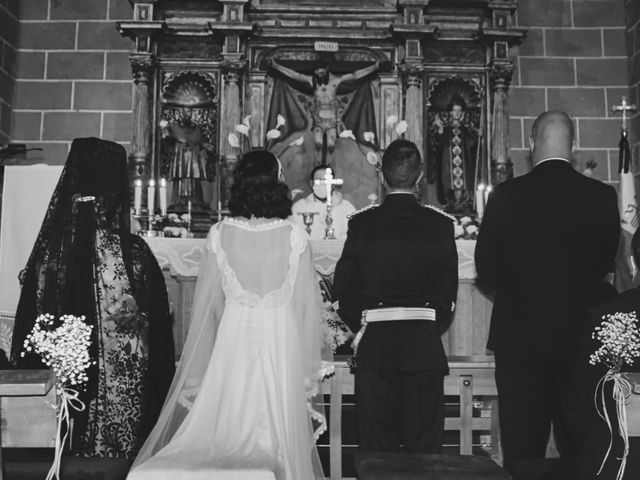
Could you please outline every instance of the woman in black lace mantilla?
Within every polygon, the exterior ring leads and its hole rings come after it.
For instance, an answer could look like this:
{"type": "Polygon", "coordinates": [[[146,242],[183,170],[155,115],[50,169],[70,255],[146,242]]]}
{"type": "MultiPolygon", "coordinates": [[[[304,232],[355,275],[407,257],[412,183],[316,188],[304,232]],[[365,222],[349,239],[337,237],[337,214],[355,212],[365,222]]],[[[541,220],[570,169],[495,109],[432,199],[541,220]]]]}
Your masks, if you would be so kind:
{"type": "Polygon", "coordinates": [[[94,325],[90,354],[96,363],[89,372],[89,382],[81,397],[87,409],[75,413],[72,446],[73,453],[77,455],[131,458],[135,456],[157,418],[174,373],[174,349],[167,292],[163,275],[153,254],[141,238],[130,233],[129,196],[125,149],[120,145],[95,138],[74,139],[65,167],[51,200],[35,244],[22,276],[23,286],[17,310],[10,361],[19,368],[44,368],[39,358],[33,354],[21,357],[24,339],[31,329],[37,316],[43,313],[84,315],[88,324],[94,325]]]}

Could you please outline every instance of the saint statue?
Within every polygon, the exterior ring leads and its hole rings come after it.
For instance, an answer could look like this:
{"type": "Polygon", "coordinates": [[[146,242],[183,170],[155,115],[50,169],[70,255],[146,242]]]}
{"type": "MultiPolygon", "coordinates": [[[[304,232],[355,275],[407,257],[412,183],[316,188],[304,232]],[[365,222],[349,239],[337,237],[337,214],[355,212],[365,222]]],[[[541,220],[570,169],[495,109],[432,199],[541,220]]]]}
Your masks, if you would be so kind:
{"type": "Polygon", "coordinates": [[[291,79],[311,86],[313,90],[312,128],[316,150],[322,150],[324,139],[326,137],[327,150],[332,153],[334,149],[340,123],[340,114],[338,110],[337,94],[338,88],[342,82],[359,80],[377,71],[381,63],[377,60],[374,64],[351,73],[338,75],[331,72],[328,64],[322,60],[318,60],[314,66],[313,74],[309,75],[298,72],[282,65],[273,59],[269,59],[268,64],[275,70],[291,79]]]}
{"type": "Polygon", "coordinates": [[[168,127],[172,137],[175,141],[169,169],[170,177],[177,186],[177,201],[173,203],[186,204],[190,200],[202,203],[202,191],[201,182],[210,177],[210,163],[209,159],[213,152],[214,148],[212,144],[208,142],[196,120],[197,116],[193,108],[185,107],[176,111],[176,118],[168,127]]]}
{"type": "Polygon", "coordinates": [[[473,208],[474,194],[478,178],[477,151],[478,141],[477,134],[465,120],[465,114],[467,107],[463,98],[459,95],[453,95],[447,107],[448,115],[448,121],[439,114],[435,115],[434,124],[436,129],[434,139],[435,167],[438,201],[445,206],[447,212],[459,214],[472,214],[473,208]]]}
{"type": "Polygon", "coordinates": [[[212,179],[212,167],[215,151],[214,143],[216,110],[215,105],[216,96],[215,87],[211,79],[201,73],[193,72],[181,72],[166,78],[163,90],[161,117],[162,134],[161,149],[163,175],[169,177],[173,183],[172,205],[168,207],[170,211],[183,211],[190,201],[197,210],[209,209],[203,199],[202,181],[212,179]]]}

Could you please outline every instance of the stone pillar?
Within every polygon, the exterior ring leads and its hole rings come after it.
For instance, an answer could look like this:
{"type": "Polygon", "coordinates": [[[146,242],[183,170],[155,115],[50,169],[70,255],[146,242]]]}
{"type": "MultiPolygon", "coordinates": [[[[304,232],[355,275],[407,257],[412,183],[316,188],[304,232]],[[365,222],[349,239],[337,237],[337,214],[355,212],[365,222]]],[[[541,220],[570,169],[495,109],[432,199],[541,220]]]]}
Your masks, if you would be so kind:
{"type": "Polygon", "coordinates": [[[493,102],[491,146],[491,181],[494,185],[508,179],[513,178],[513,165],[510,159],[509,126],[508,91],[513,72],[513,64],[509,61],[493,61],[490,66],[490,75],[491,85],[493,92],[493,102]]]}
{"type": "Polygon", "coordinates": [[[400,82],[397,73],[380,73],[380,88],[381,104],[379,133],[380,145],[381,149],[386,149],[389,143],[396,139],[396,134],[394,130],[387,127],[387,119],[392,115],[401,120],[401,102],[402,98],[400,82]]]}
{"type": "Polygon", "coordinates": [[[418,147],[424,160],[423,147],[423,108],[422,75],[421,69],[411,69],[406,76],[405,111],[404,119],[407,121],[408,126],[405,138],[414,142],[418,147]]]}
{"type": "Polygon", "coordinates": [[[131,150],[130,167],[133,173],[133,179],[147,179],[150,175],[150,129],[149,86],[150,79],[154,68],[154,57],[149,53],[132,53],[130,57],[134,81],[133,102],[133,126],[131,150]]]}
{"type": "Polygon", "coordinates": [[[249,108],[247,114],[251,114],[250,125],[251,143],[252,147],[260,147],[264,146],[265,140],[265,124],[266,120],[265,115],[267,108],[265,100],[266,72],[254,71],[249,73],[249,108]]]}

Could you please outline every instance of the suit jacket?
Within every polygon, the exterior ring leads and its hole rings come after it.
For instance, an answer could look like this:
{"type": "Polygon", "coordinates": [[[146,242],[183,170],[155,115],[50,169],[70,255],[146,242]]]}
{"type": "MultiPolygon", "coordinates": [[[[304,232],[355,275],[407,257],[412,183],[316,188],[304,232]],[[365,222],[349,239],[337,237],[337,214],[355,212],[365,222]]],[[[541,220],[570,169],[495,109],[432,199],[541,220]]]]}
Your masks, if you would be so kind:
{"type": "Polygon", "coordinates": [[[497,185],[489,199],[480,230],[475,253],[476,268],[480,281],[486,282],[495,292],[488,347],[495,352],[534,357],[547,357],[575,351],[580,341],[581,332],[590,327],[586,309],[599,300],[602,280],[612,265],[618,244],[620,225],[615,188],[576,172],[569,163],[561,160],[549,160],[538,165],[529,173],[497,185]]]}
{"type": "Polygon", "coordinates": [[[334,281],[334,298],[338,300],[338,313],[354,333],[360,329],[361,316],[364,309],[399,306],[410,307],[430,306],[436,310],[436,322],[420,320],[409,320],[373,323],[369,324],[358,348],[357,360],[358,368],[413,371],[429,369],[446,371],[448,367],[440,336],[440,326],[448,320],[457,294],[458,278],[458,261],[451,217],[421,206],[411,194],[391,194],[386,197],[382,205],[357,214],[349,221],[347,237],[341,257],[336,266],[334,281]]]}

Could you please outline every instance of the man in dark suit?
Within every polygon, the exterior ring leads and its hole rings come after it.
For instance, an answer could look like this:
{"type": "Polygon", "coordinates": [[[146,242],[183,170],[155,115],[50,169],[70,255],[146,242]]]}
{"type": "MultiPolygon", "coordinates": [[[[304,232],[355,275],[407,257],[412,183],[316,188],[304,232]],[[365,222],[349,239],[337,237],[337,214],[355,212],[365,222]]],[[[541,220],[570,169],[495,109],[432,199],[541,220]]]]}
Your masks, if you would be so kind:
{"type": "Polygon", "coordinates": [[[383,156],[382,167],[387,193],[383,204],[355,214],[349,221],[347,237],[341,257],[336,266],[334,290],[340,316],[360,338],[356,353],[355,392],[360,448],[365,451],[399,451],[402,445],[407,452],[436,452],[440,451],[444,422],[443,377],[449,369],[440,337],[440,328],[450,317],[457,294],[458,276],[457,253],[451,216],[418,204],[413,190],[422,173],[421,156],[415,144],[406,140],[396,140],[390,144],[383,156]]]}
{"type": "Polygon", "coordinates": [[[566,381],[577,361],[580,340],[590,325],[586,309],[599,299],[603,278],[612,266],[618,242],[620,226],[615,188],[576,172],[569,162],[574,142],[573,122],[565,113],[550,111],[540,115],[534,123],[530,140],[534,169],[529,173],[497,185],[489,198],[476,247],[475,259],[478,276],[495,291],[488,346],[495,354],[501,435],[505,468],[513,473],[514,460],[522,458],[544,458],[552,422],[560,455],[569,455],[579,441],[575,427],[580,423],[567,412],[567,404],[573,402],[566,381]]]}

